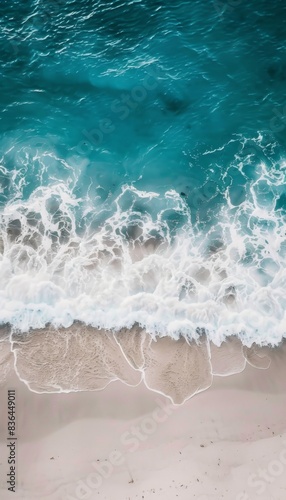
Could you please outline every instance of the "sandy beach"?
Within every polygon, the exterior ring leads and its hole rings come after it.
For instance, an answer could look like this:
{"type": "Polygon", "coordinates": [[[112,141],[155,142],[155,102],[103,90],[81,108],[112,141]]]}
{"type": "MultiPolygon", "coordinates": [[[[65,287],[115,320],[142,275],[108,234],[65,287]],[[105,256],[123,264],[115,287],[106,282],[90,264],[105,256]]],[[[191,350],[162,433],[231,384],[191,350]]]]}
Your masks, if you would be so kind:
{"type": "MultiPolygon", "coordinates": [[[[37,335],[20,339],[14,335],[12,344],[2,334],[1,351],[1,443],[1,470],[0,499],[88,500],[92,499],[120,500],[139,499],[225,500],[286,500],[286,346],[259,351],[244,350],[245,356],[241,356],[241,348],[234,339],[220,348],[211,346],[211,358],[206,356],[207,346],[203,343],[199,348],[178,342],[171,358],[168,342],[161,338],[155,345],[139,349],[137,344],[151,343],[141,332],[135,331],[130,345],[130,337],[117,337],[117,350],[112,343],[104,352],[81,345],[83,356],[87,357],[87,362],[81,366],[72,365],[68,374],[65,366],[79,350],[75,337],[68,342],[62,334],[67,349],[64,354],[58,341],[58,359],[52,349],[45,351],[45,339],[41,336],[42,348],[38,350],[37,335]],[[7,392],[12,389],[16,391],[15,407],[16,427],[16,493],[9,491],[7,481],[9,450],[7,446],[7,392]],[[50,393],[69,389],[64,384],[64,377],[69,376],[75,392],[50,393]],[[208,363],[212,364],[210,373],[207,369],[208,363]],[[120,358],[119,352],[129,354],[120,358]],[[41,394],[31,391],[50,392],[41,394]],[[162,394],[169,391],[168,398],[162,394]],[[227,376],[232,371],[240,372],[227,376]]],[[[102,333],[101,344],[111,341],[102,333]]],[[[52,332],[46,332],[48,340],[52,332]]]]}
{"type": "Polygon", "coordinates": [[[0,143],[0,500],[286,500],[286,1],[188,0],[0,0],[1,50],[0,143]]]}

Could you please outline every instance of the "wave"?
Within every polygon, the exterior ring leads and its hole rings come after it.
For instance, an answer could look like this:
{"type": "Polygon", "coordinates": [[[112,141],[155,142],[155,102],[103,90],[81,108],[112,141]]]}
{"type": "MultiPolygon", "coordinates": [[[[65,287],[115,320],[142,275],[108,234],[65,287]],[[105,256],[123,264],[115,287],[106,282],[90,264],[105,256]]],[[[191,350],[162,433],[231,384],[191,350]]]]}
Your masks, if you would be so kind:
{"type": "Polygon", "coordinates": [[[234,204],[230,188],[225,191],[225,203],[210,221],[193,223],[195,208],[188,205],[183,193],[170,190],[161,195],[155,192],[138,191],[133,185],[124,185],[117,197],[102,204],[95,199],[77,198],[68,187],[61,183],[35,189],[26,201],[15,199],[6,204],[1,214],[0,253],[0,324],[8,323],[15,329],[23,332],[33,328],[44,328],[48,323],[56,327],[70,327],[76,320],[100,329],[117,331],[138,324],[154,338],[157,336],[198,340],[203,332],[218,346],[229,336],[237,335],[245,345],[278,345],[286,334],[286,316],[285,217],[282,208],[277,209],[277,201],[281,196],[280,187],[285,181],[285,169],[269,170],[261,162],[255,179],[249,182],[244,201],[234,204]]]}

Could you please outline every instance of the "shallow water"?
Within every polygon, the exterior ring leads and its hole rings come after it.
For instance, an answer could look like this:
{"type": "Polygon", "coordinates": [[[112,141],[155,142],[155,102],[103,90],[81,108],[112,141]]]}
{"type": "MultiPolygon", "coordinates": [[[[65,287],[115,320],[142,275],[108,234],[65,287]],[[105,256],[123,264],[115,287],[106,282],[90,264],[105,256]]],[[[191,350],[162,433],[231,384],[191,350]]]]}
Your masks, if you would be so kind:
{"type": "Polygon", "coordinates": [[[204,331],[217,343],[232,334],[239,335],[245,344],[278,344],[286,332],[285,303],[285,216],[286,202],[285,179],[285,98],[286,60],[284,55],[286,6],[281,2],[207,2],[115,1],[111,2],[55,0],[51,2],[28,1],[23,4],[1,2],[2,81],[0,127],[0,192],[1,214],[0,259],[0,321],[24,330],[42,327],[49,323],[68,327],[77,319],[97,327],[120,330],[138,323],[153,335],[196,338],[204,331]]]}

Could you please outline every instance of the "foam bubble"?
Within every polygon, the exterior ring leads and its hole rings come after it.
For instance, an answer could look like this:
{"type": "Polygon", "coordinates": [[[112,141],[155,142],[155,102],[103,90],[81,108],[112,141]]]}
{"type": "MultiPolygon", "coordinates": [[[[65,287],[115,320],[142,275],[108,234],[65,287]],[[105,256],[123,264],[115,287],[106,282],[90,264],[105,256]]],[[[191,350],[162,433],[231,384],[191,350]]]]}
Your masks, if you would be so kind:
{"type": "Polygon", "coordinates": [[[227,336],[237,335],[246,346],[270,344],[277,345],[285,335],[286,301],[284,289],[286,280],[285,259],[285,218],[280,210],[275,210],[272,201],[267,211],[260,207],[256,197],[272,182],[271,190],[279,189],[281,177],[261,166],[254,183],[250,183],[245,201],[234,209],[232,205],[222,206],[215,225],[192,223],[192,215],[185,199],[171,189],[163,195],[153,192],[139,191],[133,186],[124,185],[116,198],[109,202],[86,198],[77,198],[68,186],[60,184],[36,189],[25,202],[17,198],[5,205],[1,214],[0,291],[0,323],[9,323],[18,330],[26,331],[30,328],[42,328],[47,324],[67,327],[77,320],[98,328],[117,331],[138,324],[154,338],[159,335],[174,338],[198,339],[203,330],[215,344],[220,344],[227,336]]]}

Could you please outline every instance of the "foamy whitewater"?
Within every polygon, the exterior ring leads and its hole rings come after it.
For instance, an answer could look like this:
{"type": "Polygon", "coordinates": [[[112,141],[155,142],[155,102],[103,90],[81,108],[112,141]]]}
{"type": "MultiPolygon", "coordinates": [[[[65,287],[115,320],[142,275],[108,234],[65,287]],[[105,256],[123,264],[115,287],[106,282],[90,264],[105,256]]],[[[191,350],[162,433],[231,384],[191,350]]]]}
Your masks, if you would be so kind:
{"type": "Polygon", "coordinates": [[[29,2],[11,15],[9,6],[3,7],[2,36],[5,40],[1,127],[0,200],[0,322],[22,332],[48,325],[69,327],[77,320],[97,328],[116,331],[138,324],[152,336],[197,339],[204,333],[218,346],[227,336],[237,335],[244,344],[278,345],[286,334],[286,235],[285,214],[286,157],[284,149],[283,93],[286,67],[279,52],[285,29],[275,32],[272,18],[286,12],[279,2],[261,2],[260,7],[240,6],[219,11],[214,6],[183,2],[175,6],[168,2],[109,2],[103,5],[95,2],[91,11],[84,1],[64,3],[53,15],[45,11],[45,21],[40,23],[40,5],[29,2]],[[244,10],[253,8],[251,19],[244,10]]]}

